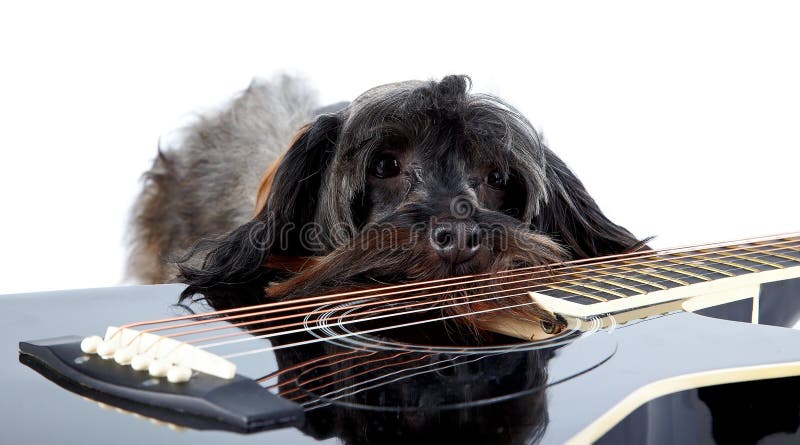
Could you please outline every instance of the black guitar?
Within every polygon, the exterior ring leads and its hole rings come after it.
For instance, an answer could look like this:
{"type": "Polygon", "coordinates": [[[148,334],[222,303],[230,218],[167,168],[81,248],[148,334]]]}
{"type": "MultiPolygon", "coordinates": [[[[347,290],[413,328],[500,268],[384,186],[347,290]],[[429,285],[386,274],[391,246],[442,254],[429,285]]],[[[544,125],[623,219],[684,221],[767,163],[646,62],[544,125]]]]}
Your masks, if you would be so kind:
{"type": "Polygon", "coordinates": [[[92,404],[46,383],[21,367],[4,367],[7,406],[4,443],[100,442],[135,443],[314,443],[333,440],[348,443],[757,443],[791,443],[800,439],[800,331],[790,329],[800,314],[800,235],[783,236],[624,255],[587,262],[514,270],[491,276],[472,276],[357,291],[219,312],[173,306],[181,289],[177,284],[5,296],[6,347],[12,348],[11,338],[48,338],[19,343],[19,360],[62,387],[91,400],[92,404]],[[483,328],[498,333],[490,344],[452,342],[451,317],[480,315],[480,300],[509,298],[522,292],[531,297],[528,303],[551,315],[557,323],[525,323],[502,310],[480,317],[483,328]],[[471,304],[472,312],[444,317],[443,305],[471,304]],[[432,304],[427,296],[455,286],[461,292],[432,304]],[[55,337],[71,331],[105,336],[55,337]],[[96,402],[110,411],[97,410],[96,402]]]}

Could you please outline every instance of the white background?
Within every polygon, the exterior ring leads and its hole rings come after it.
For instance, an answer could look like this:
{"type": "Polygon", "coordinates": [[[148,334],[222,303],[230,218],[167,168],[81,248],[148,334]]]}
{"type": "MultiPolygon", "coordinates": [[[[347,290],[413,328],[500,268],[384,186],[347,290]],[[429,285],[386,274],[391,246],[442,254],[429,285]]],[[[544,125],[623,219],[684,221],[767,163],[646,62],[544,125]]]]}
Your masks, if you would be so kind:
{"type": "Polygon", "coordinates": [[[797,206],[800,103],[800,16],[793,2],[665,2],[661,5],[611,2],[528,4],[499,2],[457,3],[395,1],[390,3],[298,2],[278,6],[260,2],[135,2],[125,9],[108,3],[50,2],[7,2],[0,9],[0,293],[113,285],[121,283],[125,251],[122,241],[129,207],[140,186],[139,178],[155,154],[158,140],[190,119],[193,112],[212,108],[248,84],[252,76],[269,76],[281,70],[304,74],[318,87],[323,103],[349,99],[377,84],[412,78],[437,78],[449,73],[470,73],[477,91],[496,93],[520,108],[582,179],[608,215],[640,236],[656,235],[658,247],[800,230],[800,211],[797,206]]]}

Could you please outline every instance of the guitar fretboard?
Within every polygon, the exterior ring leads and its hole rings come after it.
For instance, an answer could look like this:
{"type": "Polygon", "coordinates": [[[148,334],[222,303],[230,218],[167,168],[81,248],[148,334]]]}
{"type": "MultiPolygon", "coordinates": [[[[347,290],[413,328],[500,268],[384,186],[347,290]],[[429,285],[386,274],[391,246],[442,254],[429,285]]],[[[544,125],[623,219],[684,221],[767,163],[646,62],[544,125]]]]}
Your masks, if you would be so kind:
{"type": "MultiPolygon", "coordinates": [[[[624,257],[580,266],[571,266],[557,271],[560,277],[542,285],[534,294],[535,298],[543,295],[576,305],[603,307],[620,307],[622,302],[617,301],[656,293],[663,295],[665,291],[707,283],[732,282],[732,278],[796,268],[800,265],[800,235],[772,240],[685,250],[650,253],[644,252],[639,256],[624,257]]],[[[643,305],[648,304],[643,298],[633,298],[643,305]]]]}

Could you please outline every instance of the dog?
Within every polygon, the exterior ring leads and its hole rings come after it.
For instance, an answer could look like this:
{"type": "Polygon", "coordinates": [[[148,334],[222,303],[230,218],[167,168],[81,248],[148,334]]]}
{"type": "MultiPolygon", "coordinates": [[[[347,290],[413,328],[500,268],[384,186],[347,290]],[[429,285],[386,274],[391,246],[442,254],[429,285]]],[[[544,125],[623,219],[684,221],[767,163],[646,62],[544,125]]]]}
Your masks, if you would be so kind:
{"type": "MultiPolygon", "coordinates": [[[[185,131],[183,143],[177,148],[160,150],[133,211],[129,273],[144,283],[180,281],[187,284],[181,299],[201,298],[218,310],[380,284],[423,281],[617,254],[642,248],[645,243],[606,217],[575,175],[543,142],[541,136],[518,110],[496,96],[472,93],[468,76],[452,75],[437,81],[406,81],[371,88],[352,101],[322,108],[305,82],[285,76],[272,81],[254,83],[222,112],[205,117],[185,131]]],[[[467,304],[443,309],[444,313],[459,313],[477,309],[467,304]]],[[[539,312],[519,316],[542,317],[539,312]]]]}

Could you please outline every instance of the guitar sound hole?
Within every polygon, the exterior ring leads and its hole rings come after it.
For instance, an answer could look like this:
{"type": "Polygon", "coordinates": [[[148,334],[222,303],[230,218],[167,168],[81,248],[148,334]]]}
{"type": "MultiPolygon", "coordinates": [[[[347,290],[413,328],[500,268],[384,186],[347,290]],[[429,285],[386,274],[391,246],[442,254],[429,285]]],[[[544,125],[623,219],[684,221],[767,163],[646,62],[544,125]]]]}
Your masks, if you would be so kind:
{"type": "MultiPolygon", "coordinates": [[[[315,315],[306,319],[309,332],[321,341],[312,345],[307,357],[295,349],[287,359],[295,363],[313,359],[313,363],[303,368],[291,377],[306,403],[337,406],[374,411],[398,411],[442,410],[476,406],[520,398],[539,398],[544,387],[548,385],[548,365],[561,348],[569,348],[577,339],[597,337],[581,355],[582,359],[558,368],[561,380],[583,372],[614,353],[615,343],[602,335],[588,335],[584,332],[567,329],[546,340],[528,342],[496,333],[474,330],[467,324],[427,313],[395,315],[376,318],[359,312],[359,306],[349,307],[345,304],[320,307],[315,315]],[[320,361],[320,353],[328,358],[320,361]]],[[[278,355],[291,353],[277,350],[278,355]]]]}

